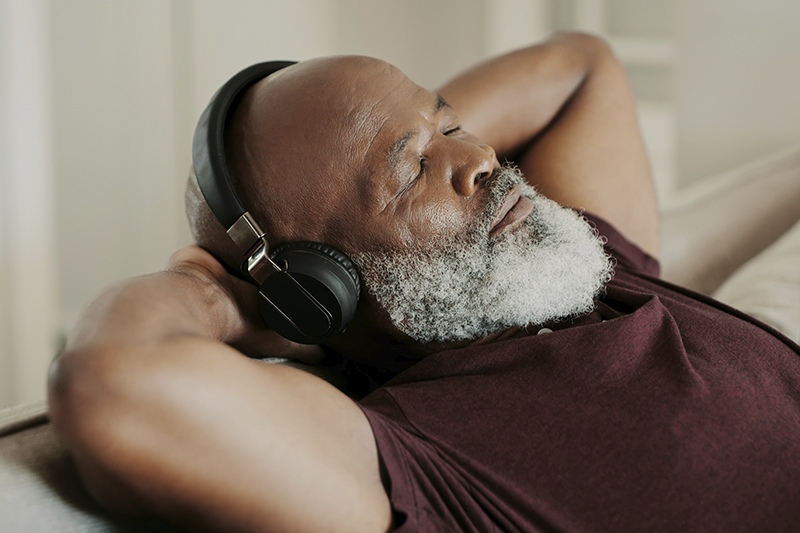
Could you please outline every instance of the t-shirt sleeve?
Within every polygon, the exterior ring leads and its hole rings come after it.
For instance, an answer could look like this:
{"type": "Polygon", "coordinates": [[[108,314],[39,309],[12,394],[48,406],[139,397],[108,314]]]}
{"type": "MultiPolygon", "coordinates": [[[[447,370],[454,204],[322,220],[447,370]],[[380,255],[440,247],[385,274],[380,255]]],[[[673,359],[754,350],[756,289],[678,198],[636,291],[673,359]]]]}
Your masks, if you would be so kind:
{"type": "Polygon", "coordinates": [[[371,426],[378,450],[382,481],[392,506],[395,533],[437,533],[453,531],[492,531],[496,529],[483,508],[476,500],[469,485],[449,461],[442,457],[438,450],[410,425],[389,393],[384,390],[378,390],[359,403],[371,426]]]}
{"type": "Polygon", "coordinates": [[[399,438],[397,429],[392,422],[373,410],[361,406],[371,426],[378,450],[382,483],[390,500],[392,508],[394,527],[393,531],[397,533],[416,531],[416,509],[415,494],[412,484],[405,451],[403,444],[399,438]]]}
{"type": "Polygon", "coordinates": [[[658,260],[651,256],[629,241],[612,225],[598,216],[588,213],[583,213],[584,217],[598,230],[600,236],[604,238],[606,251],[617,261],[618,266],[657,278],[660,272],[660,266],[658,260]]]}

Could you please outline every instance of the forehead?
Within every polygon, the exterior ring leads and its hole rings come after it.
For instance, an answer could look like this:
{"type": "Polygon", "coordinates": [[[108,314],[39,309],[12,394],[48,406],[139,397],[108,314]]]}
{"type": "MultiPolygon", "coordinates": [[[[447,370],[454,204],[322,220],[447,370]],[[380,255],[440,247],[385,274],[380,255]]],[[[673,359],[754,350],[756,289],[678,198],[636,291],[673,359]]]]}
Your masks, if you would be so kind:
{"type": "Polygon", "coordinates": [[[358,56],[313,59],[287,68],[267,78],[256,86],[254,114],[261,127],[280,128],[286,133],[305,132],[304,139],[346,150],[356,142],[364,140],[371,141],[388,123],[402,119],[415,111],[421,101],[432,98],[431,94],[408,79],[400,70],[381,60],[358,56]]]}
{"type": "Polygon", "coordinates": [[[348,230],[342,227],[357,220],[366,224],[381,200],[394,185],[385,179],[384,163],[401,136],[416,122],[429,118],[435,108],[437,97],[412,82],[399,70],[385,62],[366,57],[342,57],[313,60],[290,67],[264,80],[254,88],[245,123],[244,156],[252,165],[263,169],[264,189],[270,188],[268,210],[276,214],[277,225],[286,239],[313,239],[336,244],[348,230]],[[303,220],[303,224],[292,223],[299,219],[303,220]]]}
{"type": "Polygon", "coordinates": [[[364,159],[384,152],[386,147],[380,142],[393,139],[397,127],[406,127],[409,122],[423,118],[430,119],[430,111],[436,98],[433,94],[414,83],[395,67],[383,61],[367,57],[353,56],[316,60],[298,66],[296,85],[293,89],[294,103],[286,108],[298,125],[311,128],[322,145],[334,148],[343,156],[342,162],[359,165],[364,159]]]}

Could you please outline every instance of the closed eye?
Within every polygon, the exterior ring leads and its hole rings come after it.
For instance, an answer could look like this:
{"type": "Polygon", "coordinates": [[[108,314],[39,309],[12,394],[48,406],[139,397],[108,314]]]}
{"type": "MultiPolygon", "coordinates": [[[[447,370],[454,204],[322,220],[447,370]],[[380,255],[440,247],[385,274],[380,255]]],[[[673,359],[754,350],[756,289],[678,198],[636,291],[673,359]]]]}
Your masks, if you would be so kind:
{"type": "Polygon", "coordinates": [[[460,126],[456,126],[445,131],[443,134],[447,136],[452,135],[458,133],[462,130],[460,126]]]}

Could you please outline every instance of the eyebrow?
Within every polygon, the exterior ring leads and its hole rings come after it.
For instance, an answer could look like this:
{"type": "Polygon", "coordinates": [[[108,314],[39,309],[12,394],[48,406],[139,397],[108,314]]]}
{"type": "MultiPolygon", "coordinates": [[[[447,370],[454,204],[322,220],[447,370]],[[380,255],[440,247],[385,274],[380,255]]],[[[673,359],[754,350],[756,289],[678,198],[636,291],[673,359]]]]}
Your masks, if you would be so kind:
{"type": "Polygon", "coordinates": [[[452,108],[448,102],[446,101],[442,95],[437,93],[437,100],[434,109],[434,113],[438,113],[441,109],[446,108],[452,109],[452,108]]]}
{"type": "Polygon", "coordinates": [[[403,152],[412,138],[417,134],[417,130],[409,130],[394,142],[392,146],[387,151],[387,161],[391,169],[394,169],[399,163],[403,152]]]}
{"type": "MultiPolygon", "coordinates": [[[[395,168],[399,163],[399,161],[403,152],[412,138],[418,133],[418,130],[414,129],[408,131],[398,138],[386,152],[388,165],[392,168],[395,168]]],[[[433,108],[434,114],[436,114],[444,108],[452,109],[452,108],[442,95],[437,93],[436,101],[433,108]]]]}

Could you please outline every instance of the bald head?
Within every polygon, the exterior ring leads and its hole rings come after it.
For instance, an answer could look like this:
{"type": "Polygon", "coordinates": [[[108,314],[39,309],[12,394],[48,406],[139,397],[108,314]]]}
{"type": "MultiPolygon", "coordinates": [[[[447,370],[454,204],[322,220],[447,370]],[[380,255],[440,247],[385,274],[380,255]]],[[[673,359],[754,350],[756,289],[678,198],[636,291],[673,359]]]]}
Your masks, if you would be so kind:
{"type": "MultiPolygon", "coordinates": [[[[334,243],[346,228],[341,216],[342,205],[347,205],[349,210],[357,209],[374,193],[355,177],[371,172],[364,160],[370,144],[357,141],[373,139],[386,117],[386,110],[376,113],[375,102],[403,82],[418,91],[424,91],[409,81],[399,70],[380,60],[357,56],[314,59],[285,68],[261,80],[247,90],[234,112],[225,139],[228,166],[236,189],[246,208],[260,223],[273,247],[290,241],[307,240],[334,243]],[[377,92],[372,96],[367,88],[374,88],[377,92]]],[[[230,256],[234,249],[227,241],[223,230],[205,206],[195,180],[191,176],[186,193],[187,211],[195,240],[222,258],[230,256]]]]}
{"type": "MultiPolygon", "coordinates": [[[[228,169],[243,205],[265,231],[271,248],[302,239],[325,243],[349,255],[380,249],[398,250],[462,236],[482,217],[490,195],[482,183],[499,167],[493,150],[460,128],[456,114],[443,98],[414,84],[396,68],[378,59],[355,56],[316,59],[286,67],[255,83],[245,92],[231,116],[225,140],[228,169]]],[[[187,192],[187,206],[197,242],[235,268],[241,264],[217,221],[210,214],[192,179],[187,192]]]]}
{"type": "Polygon", "coordinates": [[[231,169],[244,196],[253,202],[253,208],[278,242],[306,239],[325,241],[332,237],[329,227],[333,213],[344,201],[353,205],[359,194],[355,177],[368,170],[364,168],[365,147],[356,140],[374,136],[376,125],[364,88],[398,82],[406,77],[396,69],[379,60],[357,56],[314,59],[285,69],[259,82],[248,92],[233,116],[227,146],[231,169]]]}

